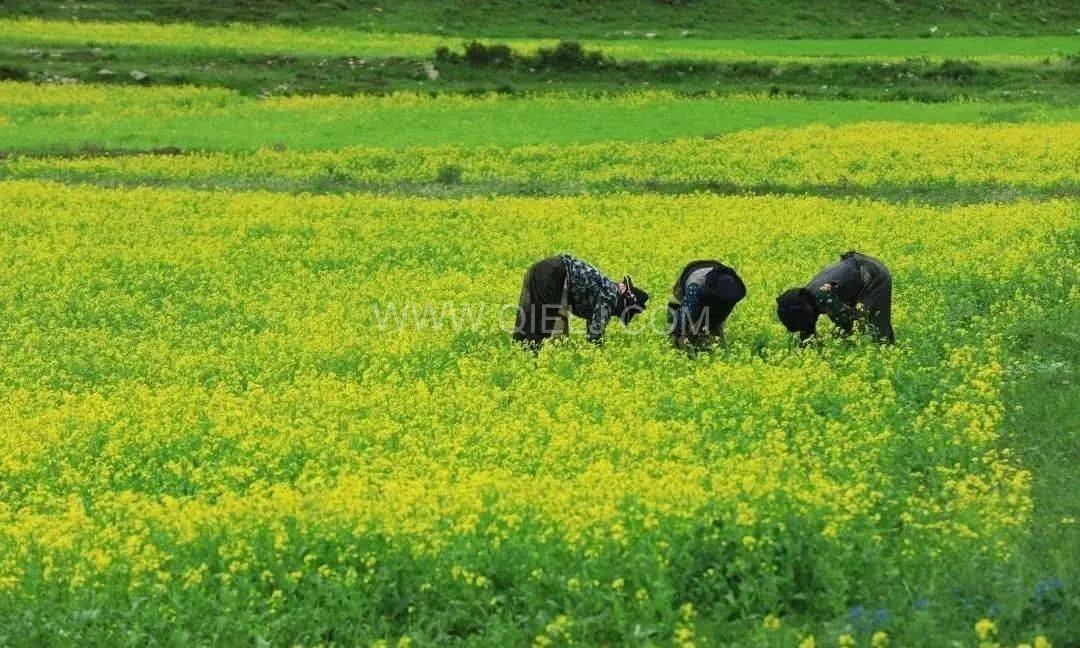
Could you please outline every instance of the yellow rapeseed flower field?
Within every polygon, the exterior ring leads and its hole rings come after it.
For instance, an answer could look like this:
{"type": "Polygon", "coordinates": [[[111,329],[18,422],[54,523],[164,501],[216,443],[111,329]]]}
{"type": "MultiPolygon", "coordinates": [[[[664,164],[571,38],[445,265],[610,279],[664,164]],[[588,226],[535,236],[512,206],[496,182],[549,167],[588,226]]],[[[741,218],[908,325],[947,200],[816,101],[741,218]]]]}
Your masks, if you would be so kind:
{"type": "MultiPolygon", "coordinates": [[[[80,179],[146,182],[280,182],[307,183],[329,181],[365,184],[409,184],[439,181],[446,169],[455,169],[455,181],[489,186],[533,185],[582,190],[597,190],[654,184],[696,187],[711,185],[809,187],[840,184],[848,187],[989,184],[1005,187],[1074,187],[1080,154],[1074,142],[1080,140],[1080,124],[1069,122],[1056,124],[995,125],[909,125],[890,123],[863,123],[840,127],[813,126],[783,129],[757,129],[713,139],[683,139],[665,143],[607,142],[593,144],[466,148],[449,146],[394,149],[355,147],[325,151],[285,151],[268,148],[253,152],[60,158],[16,157],[0,161],[0,173],[9,178],[72,177],[80,179]]],[[[394,101],[403,101],[411,95],[396,95],[394,101]]]]}
{"type": "MultiPolygon", "coordinates": [[[[698,612],[756,618],[756,631],[807,636],[777,617],[778,602],[795,600],[830,614],[875,584],[922,592],[948,564],[990,565],[1010,556],[1030,519],[1030,476],[1000,442],[1005,331],[1011,322],[1076,297],[1077,259],[1062,256],[1060,236],[1077,225],[1080,208],[1071,200],[929,207],[849,199],[638,195],[438,199],[153,188],[115,189],[27,180],[0,183],[0,339],[5,407],[0,408],[0,606],[36,610],[48,600],[87,616],[80,623],[146,628],[172,618],[178,642],[195,628],[228,643],[256,626],[270,636],[348,644],[462,636],[486,618],[515,619],[509,642],[570,643],[600,610],[616,611],[614,643],[644,631],[657,642],[692,642],[698,612]],[[576,335],[533,356],[512,346],[506,333],[523,272],[532,261],[564,250],[617,275],[626,272],[655,296],[650,311],[596,349],[576,335]],[[887,260],[895,278],[897,345],[883,348],[864,340],[829,340],[812,349],[796,349],[774,318],[773,298],[850,248],[887,260]],[[750,291],[729,322],[727,347],[699,357],[676,353],[664,334],[663,301],[681,264],[695,257],[720,258],[738,268],[750,291]],[[319,613],[352,620],[329,637],[317,633],[319,613]]],[[[815,149],[816,130],[803,131],[760,162],[807,181],[944,178],[1038,184],[1069,180],[1076,153],[1042,126],[929,130],[917,135],[869,125],[839,131],[837,144],[815,149]],[[879,164],[927,132],[938,142],[882,171],[879,164]],[[879,138],[875,150],[849,151],[862,138],[879,138]],[[1002,162],[987,170],[975,158],[989,154],[1002,162]],[[1039,141],[1046,157],[1020,154],[1039,141]]],[[[762,173],[748,156],[726,155],[771,136],[752,132],[733,142],[619,146],[628,168],[601,167],[589,146],[485,152],[467,160],[451,149],[430,152],[437,161],[467,164],[466,175],[550,173],[552,177],[658,174],[691,180],[707,165],[726,162],[747,183],[762,173]]],[[[52,167],[187,179],[220,173],[305,175],[322,163],[338,164],[361,177],[409,178],[409,155],[346,149],[335,153],[3,162],[8,173],[52,167]]]]}

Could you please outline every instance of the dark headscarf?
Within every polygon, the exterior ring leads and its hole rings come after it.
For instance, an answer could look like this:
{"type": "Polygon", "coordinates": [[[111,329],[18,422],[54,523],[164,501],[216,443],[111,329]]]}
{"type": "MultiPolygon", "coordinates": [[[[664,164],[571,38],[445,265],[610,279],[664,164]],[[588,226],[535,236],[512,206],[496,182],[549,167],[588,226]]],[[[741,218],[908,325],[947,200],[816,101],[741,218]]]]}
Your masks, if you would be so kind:
{"type": "Polygon", "coordinates": [[[815,333],[818,316],[813,295],[807,288],[792,288],[781,294],[777,299],[777,314],[779,319],[789,331],[799,333],[801,338],[805,340],[815,333]]]}
{"type": "Polygon", "coordinates": [[[615,306],[615,311],[625,326],[639,313],[644,311],[650,295],[645,291],[639,288],[634,287],[631,279],[628,275],[623,277],[623,282],[626,287],[626,291],[617,296],[615,306]]]}

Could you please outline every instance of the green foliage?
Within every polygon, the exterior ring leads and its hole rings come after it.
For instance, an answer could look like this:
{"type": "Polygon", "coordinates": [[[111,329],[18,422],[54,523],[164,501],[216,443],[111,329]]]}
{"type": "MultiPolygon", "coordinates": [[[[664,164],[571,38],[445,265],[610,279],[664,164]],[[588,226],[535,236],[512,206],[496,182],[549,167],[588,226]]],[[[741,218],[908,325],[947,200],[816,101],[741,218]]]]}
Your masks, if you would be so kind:
{"type": "Polygon", "coordinates": [[[441,166],[438,170],[436,176],[436,182],[443,185],[459,184],[462,179],[463,169],[459,166],[453,164],[441,166]]]}
{"type": "Polygon", "coordinates": [[[980,71],[978,63],[960,61],[952,59],[947,59],[940,64],[933,72],[927,74],[934,78],[944,79],[960,83],[970,82],[978,75],[980,71]]]}
{"type": "Polygon", "coordinates": [[[564,71],[571,71],[585,69],[596,69],[604,66],[604,57],[601,51],[586,51],[579,42],[572,41],[560,41],[554,48],[541,48],[537,51],[536,58],[537,65],[564,71]]]}
{"type": "MultiPolygon", "coordinates": [[[[488,45],[475,41],[465,44],[464,60],[473,67],[509,67],[514,61],[515,55],[509,46],[497,43],[488,45]]],[[[445,57],[441,59],[437,50],[435,60],[446,60],[445,57]]]]}

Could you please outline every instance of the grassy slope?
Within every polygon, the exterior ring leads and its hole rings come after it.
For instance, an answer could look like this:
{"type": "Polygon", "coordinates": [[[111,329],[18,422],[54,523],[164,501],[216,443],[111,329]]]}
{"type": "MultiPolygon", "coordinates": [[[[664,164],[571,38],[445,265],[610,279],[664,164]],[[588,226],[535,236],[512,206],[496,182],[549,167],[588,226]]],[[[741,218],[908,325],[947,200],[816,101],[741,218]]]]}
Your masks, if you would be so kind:
{"type": "MultiPolygon", "coordinates": [[[[0,19],[0,40],[30,46],[40,43],[62,45],[143,45],[184,52],[211,50],[256,53],[316,54],[326,56],[392,56],[426,58],[439,46],[457,47],[463,38],[425,32],[404,33],[366,32],[339,25],[306,29],[269,25],[200,26],[186,23],[163,25],[127,21],[115,22],[79,22],[0,19]]],[[[618,59],[653,60],[737,60],[751,58],[861,57],[875,59],[899,60],[909,57],[956,57],[998,60],[1034,60],[1080,51],[1080,37],[1073,34],[1020,37],[979,37],[883,39],[819,39],[804,40],[760,39],[642,38],[611,40],[582,40],[583,44],[618,59]]],[[[551,46],[557,41],[554,37],[535,36],[501,39],[520,51],[532,51],[541,46],[551,46]]],[[[492,38],[478,29],[470,37],[492,38]]]]}
{"type": "MultiPolygon", "coordinates": [[[[0,151],[57,152],[102,149],[147,149],[170,146],[183,149],[244,150],[270,146],[307,150],[356,145],[391,147],[450,144],[464,146],[611,141],[659,141],[684,136],[706,136],[752,128],[819,124],[837,125],[863,121],[893,121],[917,123],[971,123],[1080,120],[1080,106],[1048,107],[1034,104],[954,103],[933,104],[860,101],[843,102],[749,98],[687,99],[657,94],[605,100],[544,97],[521,99],[492,99],[460,100],[452,110],[438,101],[420,100],[409,106],[398,100],[332,98],[324,100],[289,99],[266,102],[234,96],[223,98],[220,106],[185,106],[191,99],[183,95],[162,101],[151,120],[139,108],[102,110],[100,105],[5,106],[0,98],[0,151]]],[[[17,93],[19,84],[7,87],[17,93]]]]}
{"type": "Polygon", "coordinates": [[[493,37],[537,37],[609,38],[622,36],[626,31],[639,35],[650,32],[663,36],[679,36],[684,30],[705,38],[786,38],[917,37],[927,35],[934,26],[938,34],[989,35],[1069,34],[1080,27],[1080,10],[1070,0],[1026,0],[1004,3],[963,0],[945,3],[934,0],[895,2],[876,0],[860,3],[856,11],[846,0],[817,0],[812,3],[791,3],[774,0],[607,0],[585,3],[550,0],[492,0],[444,2],[425,0],[303,0],[250,0],[239,2],[212,2],[208,0],[144,0],[136,5],[114,0],[56,2],[52,0],[8,0],[0,6],[0,16],[34,16],[88,20],[142,20],[164,22],[184,21],[210,23],[251,22],[302,25],[341,25],[376,31],[442,33],[455,36],[481,34],[493,37]]]}
{"type": "MultiPolygon", "coordinates": [[[[439,60],[439,78],[429,79],[424,67],[437,47],[460,48],[463,38],[431,31],[430,23],[412,22],[413,33],[366,32],[349,22],[306,29],[275,24],[200,25],[192,23],[159,24],[134,21],[132,13],[113,15],[125,21],[105,22],[5,19],[0,11],[0,79],[132,83],[132,72],[151,75],[146,83],[215,85],[236,89],[247,94],[372,93],[419,89],[443,92],[585,90],[615,92],[644,87],[668,88],[680,92],[779,92],[809,97],[936,101],[958,98],[1006,100],[1029,97],[1052,103],[1075,104],[1080,92],[1080,64],[1067,57],[1080,52],[1080,35],[864,39],[765,39],[641,38],[584,41],[587,48],[598,49],[616,61],[594,69],[552,69],[524,59],[509,68],[491,69],[439,60]],[[964,67],[946,69],[953,57],[969,61],[964,67]]],[[[527,37],[503,39],[524,56],[554,44],[542,21],[531,26],[527,37]]],[[[175,15],[206,18],[197,5],[175,15]]],[[[83,17],[112,17],[95,9],[83,17]]],[[[481,20],[473,34],[484,34],[481,20]]]]}
{"type": "Polygon", "coordinates": [[[681,94],[766,92],[820,98],[938,101],[966,98],[1000,101],[1028,100],[1069,105],[1080,103],[1080,64],[1055,58],[1026,63],[936,62],[920,59],[869,63],[860,59],[821,57],[806,63],[783,59],[773,62],[761,60],[672,62],[618,61],[596,68],[565,70],[520,59],[508,67],[476,67],[463,60],[440,60],[435,63],[438,77],[430,79],[423,60],[391,58],[363,59],[317,55],[278,55],[201,49],[188,51],[150,46],[47,46],[40,43],[0,44],[0,79],[47,82],[58,80],[129,85],[140,83],[131,76],[135,71],[149,75],[142,84],[218,86],[234,89],[246,95],[387,93],[397,91],[533,93],[555,91],[620,93],[645,88],[667,89],[681,94]]]}

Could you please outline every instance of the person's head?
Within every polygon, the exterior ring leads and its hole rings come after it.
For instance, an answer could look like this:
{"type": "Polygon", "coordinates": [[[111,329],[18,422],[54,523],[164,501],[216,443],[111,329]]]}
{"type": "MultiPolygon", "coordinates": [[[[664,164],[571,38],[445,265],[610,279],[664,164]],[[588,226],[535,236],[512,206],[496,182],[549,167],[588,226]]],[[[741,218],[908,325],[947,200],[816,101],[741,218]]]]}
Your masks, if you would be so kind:
{"type": "Polygon", "coordinates": [[[616,314],[624,325],[628,325],[635,316],[645,310],[649,295],[647,292],[634,286],[629,276],[624,276],[623,280],[619,285],[619,296],[616,303],[616,314]]]}
{"type": "Polygon", "coordinates": [[[777,299],[777,316],[788,331],[799,334],[801,340],[806,340],[815,334],[818,315],[813,295],[807,288],[792,288],[781,294],[777,299]]]}
{"type": "Polygon", "coordinates": [[[706,275],[704,285],[702,286],[701,301],[703,306],[709,308],[709,321],[721,323],[725,321],[737,303],[746,296],[746,288],[743,282],[729,269],[714,269],[706,275]]]}

